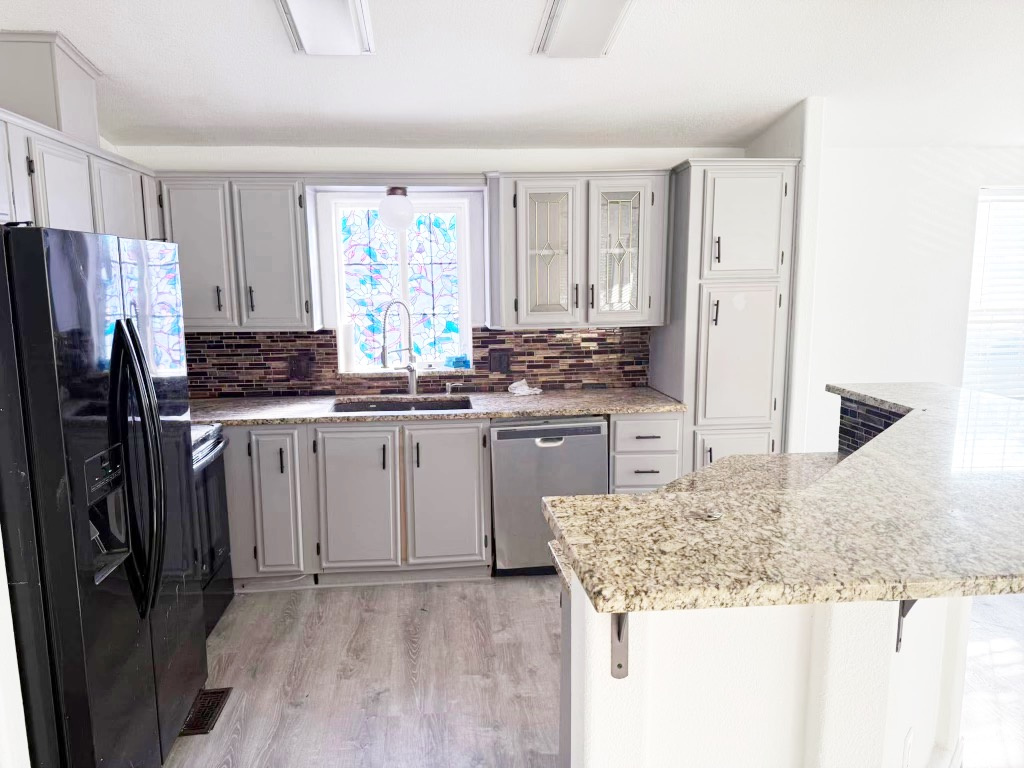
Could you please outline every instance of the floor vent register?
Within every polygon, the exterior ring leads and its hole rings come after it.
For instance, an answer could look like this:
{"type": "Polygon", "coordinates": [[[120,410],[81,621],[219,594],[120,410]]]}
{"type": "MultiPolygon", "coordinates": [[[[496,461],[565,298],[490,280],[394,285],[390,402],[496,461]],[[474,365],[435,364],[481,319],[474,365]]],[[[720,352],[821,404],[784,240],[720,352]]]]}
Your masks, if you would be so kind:
{"type": "Polygon", "coordinates": [[[210,733],[216,725],[231,692],[232,688],[217,688],[215,689],[201,689],[197,695],[190,710],[180,733],[181,736],[201,735],[210,733]]]}

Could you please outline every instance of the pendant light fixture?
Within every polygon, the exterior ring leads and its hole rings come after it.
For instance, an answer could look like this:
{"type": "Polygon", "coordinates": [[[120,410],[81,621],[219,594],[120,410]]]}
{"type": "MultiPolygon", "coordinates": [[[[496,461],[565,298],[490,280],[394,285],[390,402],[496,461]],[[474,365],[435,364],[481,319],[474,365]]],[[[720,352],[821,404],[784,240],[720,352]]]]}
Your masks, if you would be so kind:
{"type": "Polygon", "coordinates": [[[384,198],[379,203],[380,218],[385,225],[398,232],[403,232],[412,224],[414,217],[413,206],[407,195],[407,187],[389,187],[384,198]]]}

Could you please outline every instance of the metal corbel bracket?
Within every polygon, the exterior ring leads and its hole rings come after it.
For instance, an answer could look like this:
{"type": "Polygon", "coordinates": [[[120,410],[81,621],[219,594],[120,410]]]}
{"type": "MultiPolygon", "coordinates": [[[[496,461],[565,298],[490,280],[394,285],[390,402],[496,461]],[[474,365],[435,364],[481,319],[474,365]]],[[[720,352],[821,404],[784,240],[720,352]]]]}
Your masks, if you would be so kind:
{"type": "Polygon", "coordinates": [[[611,617],[611,651],[610,655],[611,667],[611,674],[613,678],[620,679],[627,677],[628,673],[628,613],[613,613],[611,617]]]}
{"type": "Polygon", "coordinates": [[[901,650],[904,620],[918,600],[901,600],[899,603],[896,647],[895,649],[898,654],[901,650]]]}

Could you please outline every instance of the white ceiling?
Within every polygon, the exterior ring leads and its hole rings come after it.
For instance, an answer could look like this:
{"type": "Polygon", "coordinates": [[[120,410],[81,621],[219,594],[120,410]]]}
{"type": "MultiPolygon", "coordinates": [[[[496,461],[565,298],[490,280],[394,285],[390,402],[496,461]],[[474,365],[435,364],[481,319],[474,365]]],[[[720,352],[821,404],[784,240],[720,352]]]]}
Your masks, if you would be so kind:
{"type": "Polygon", "coordinates": [[[99,85],[101,133],[117,146],[166,144],[421,147],[609,147],[738,146],[807,95],[833,97],[879,110],[875,124],[913,125],[918,115],[928,116],[930,141],[1024,145],[1024,3],[1019,0],[638,0],[610,56],[601,60],[563,60],[529,55],[545,0],[369,0],[377,54],[363,57],[307,57],[293,53],[273,0],[0,0],[0,29],[61,31],[106,74],[99,85]]]}

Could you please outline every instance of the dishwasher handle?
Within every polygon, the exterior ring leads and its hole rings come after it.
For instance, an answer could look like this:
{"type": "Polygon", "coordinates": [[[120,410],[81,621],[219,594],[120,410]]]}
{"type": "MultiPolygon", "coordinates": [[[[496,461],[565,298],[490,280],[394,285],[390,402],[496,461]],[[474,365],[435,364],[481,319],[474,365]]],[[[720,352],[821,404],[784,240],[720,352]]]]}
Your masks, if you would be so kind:
{"type": "Polygon", "coordinates": [[[555,447],[562,446],[565,441],[565,436],[560,436],[558,437],[541,437],[535,438],[534,442],[539,448],[555,447]]]}

